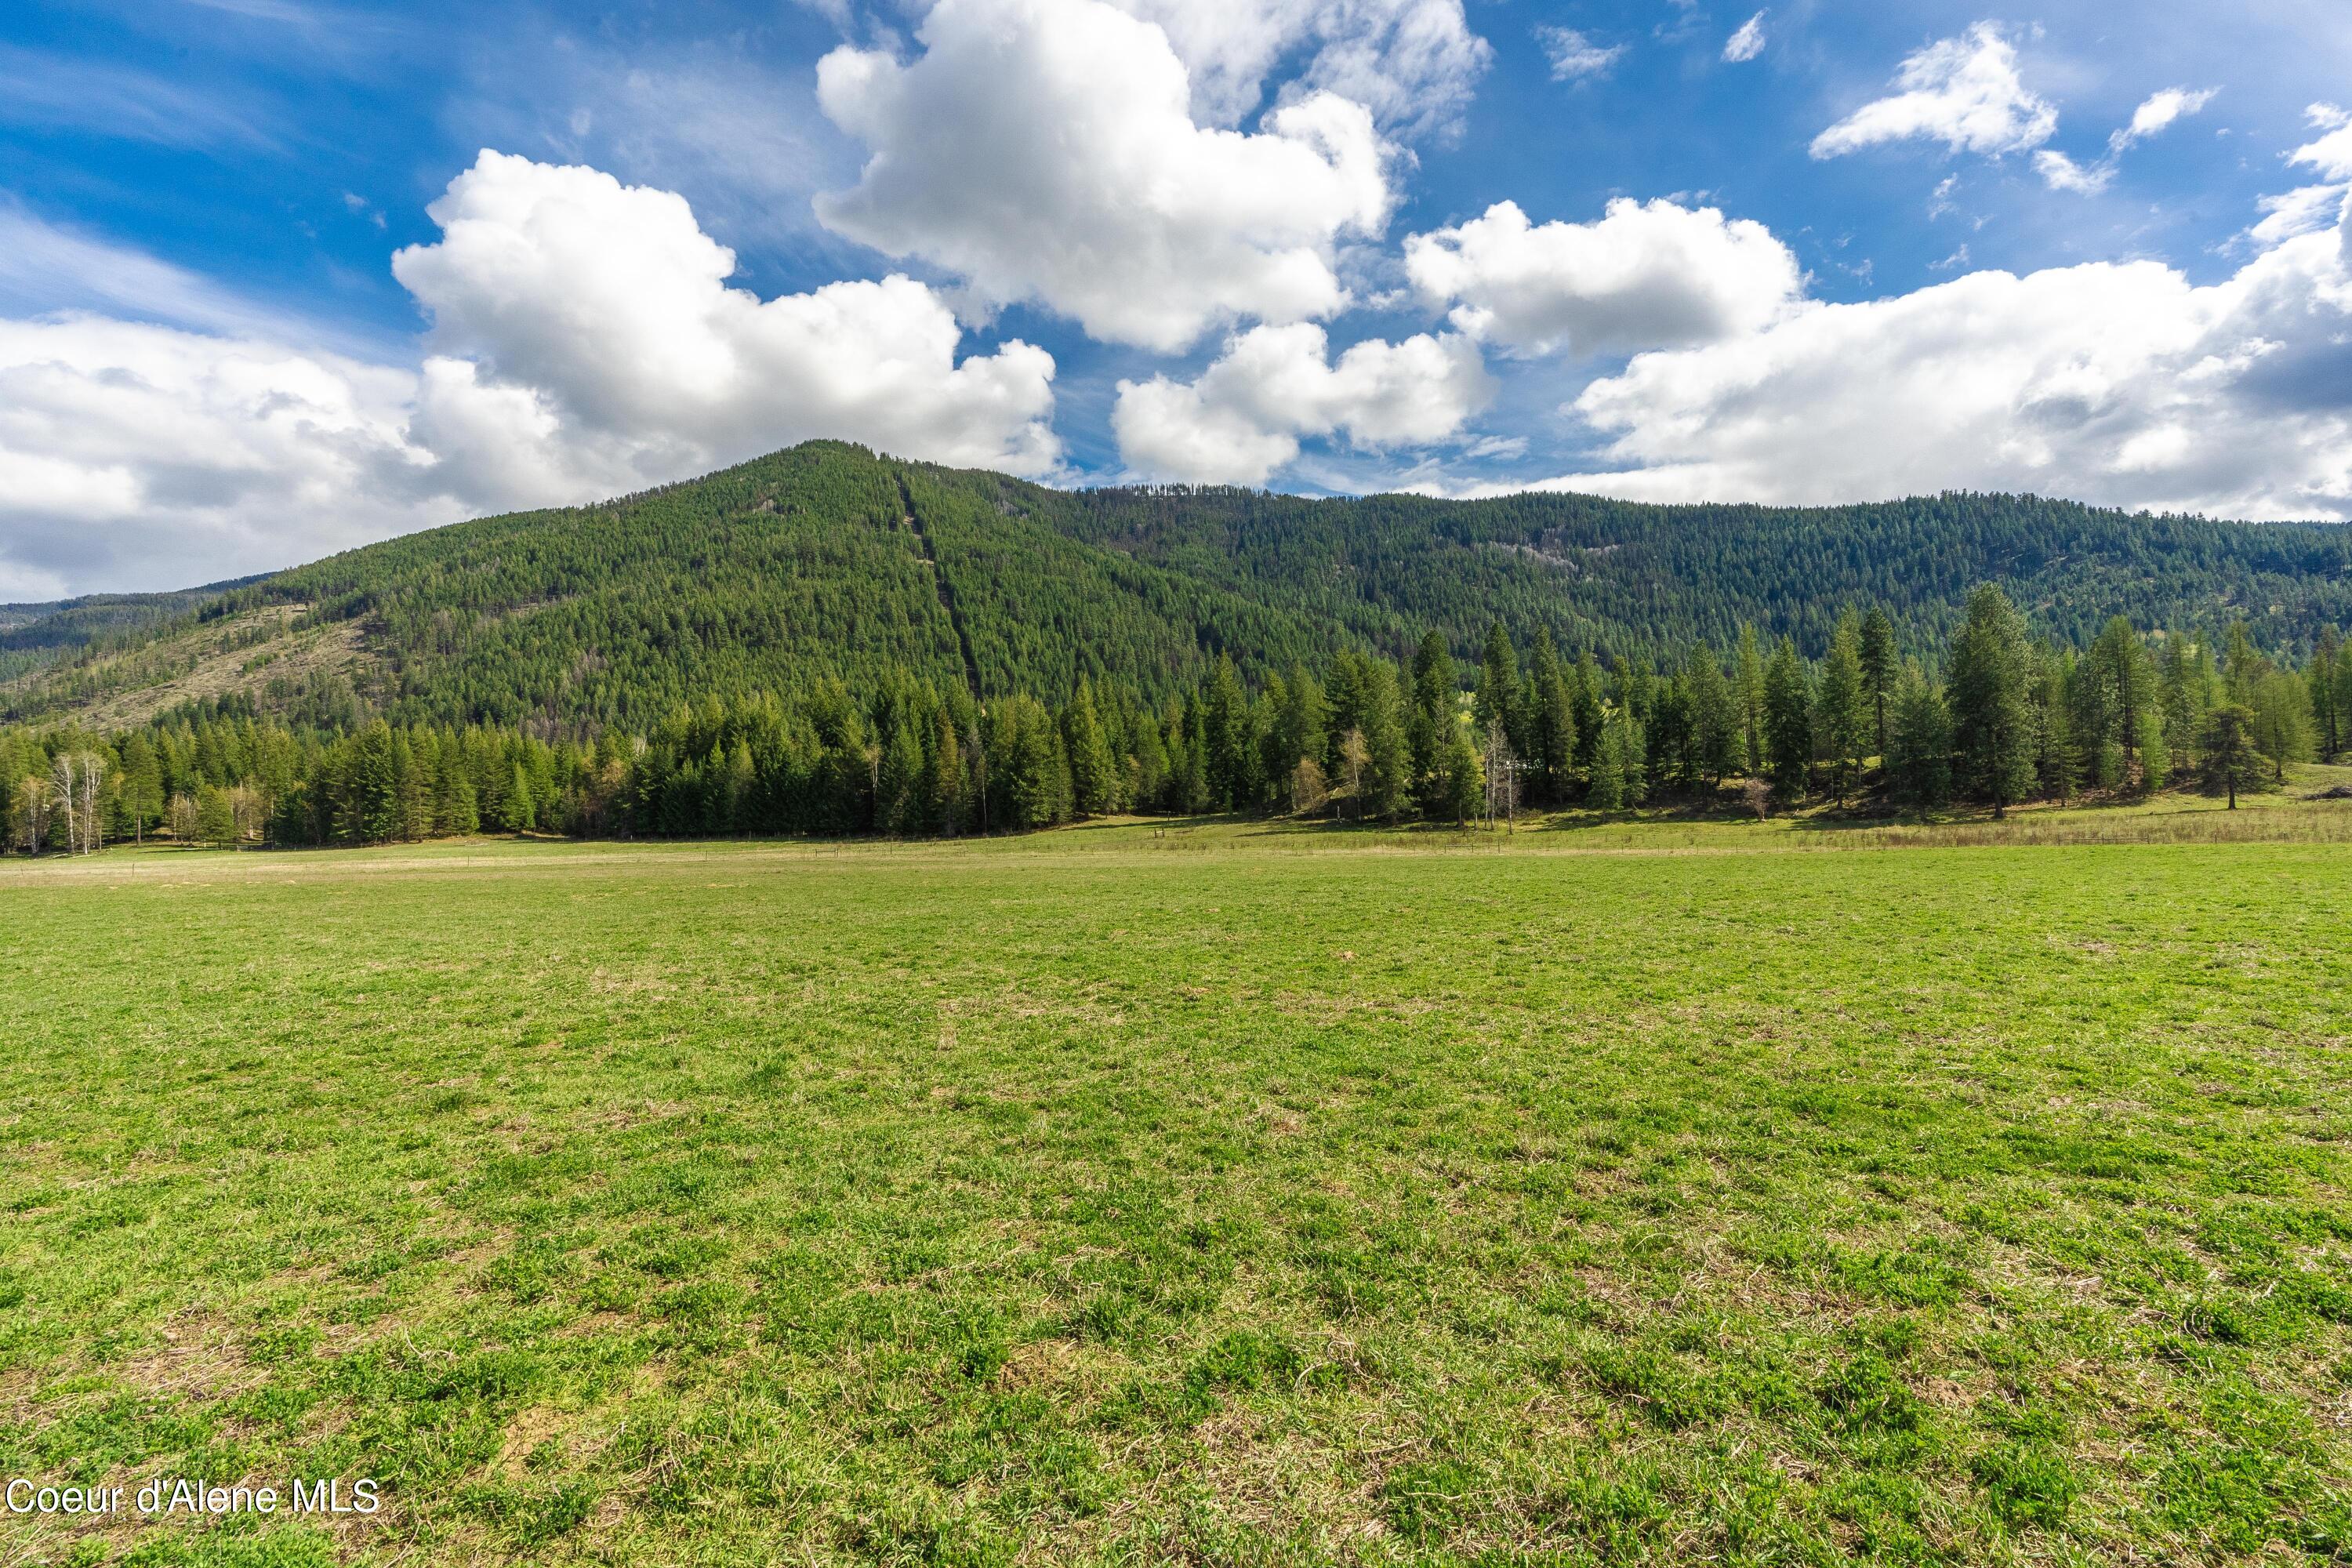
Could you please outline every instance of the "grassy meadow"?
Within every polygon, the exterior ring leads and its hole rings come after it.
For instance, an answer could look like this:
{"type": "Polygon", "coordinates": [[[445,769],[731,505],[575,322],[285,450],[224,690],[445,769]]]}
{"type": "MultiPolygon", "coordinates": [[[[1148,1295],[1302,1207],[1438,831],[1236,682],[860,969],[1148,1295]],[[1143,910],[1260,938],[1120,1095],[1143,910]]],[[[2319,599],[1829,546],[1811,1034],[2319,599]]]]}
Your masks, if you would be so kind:
{"type": "Polygon", "coordinates": [[[2227,1563],[2352,1560],[2352,817],[2277,800],[2243,812],[2084,813],[1995,826],[1831,834],[1803,823],[1654,825],[1499,837],[1118,824],[999,841],[912,846],[511,844],[296,854],[144,851],[0,868],[0,1476],[129,1486],[151,1476],[377,1478],[388,1501],[373,1519],[69,1521],[0,1514],[0,1564],[561,1563],[2227,1563]]]}

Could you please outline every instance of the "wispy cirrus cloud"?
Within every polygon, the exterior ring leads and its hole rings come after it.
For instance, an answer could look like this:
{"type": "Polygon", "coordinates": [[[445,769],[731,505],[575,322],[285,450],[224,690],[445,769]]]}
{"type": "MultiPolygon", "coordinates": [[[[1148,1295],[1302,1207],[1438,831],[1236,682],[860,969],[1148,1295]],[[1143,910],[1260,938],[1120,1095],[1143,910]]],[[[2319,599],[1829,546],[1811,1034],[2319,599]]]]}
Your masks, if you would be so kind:
{"type": "Polygon", "coordinates": [[[1603,45],[1578,28],[1547,25],[1537,27],[1536,36],[1549,62],[1552,80],[1567,82],[1580,82],[1604,77],[1629,52],[1623,44],[1603,45]]]}

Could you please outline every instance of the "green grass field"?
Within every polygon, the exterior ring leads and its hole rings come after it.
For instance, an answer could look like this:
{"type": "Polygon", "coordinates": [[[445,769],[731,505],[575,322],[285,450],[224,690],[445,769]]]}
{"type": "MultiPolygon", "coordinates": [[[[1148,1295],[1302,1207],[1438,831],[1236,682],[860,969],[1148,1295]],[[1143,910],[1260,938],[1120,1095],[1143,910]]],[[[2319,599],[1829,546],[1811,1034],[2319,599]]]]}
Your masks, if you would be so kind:
{"type": "Polygon", "coordinates": [[[131,854],[0,867],[0,1476],[131,1485],[149,1476],[378,1478],[389,1501],[372,1520],[65,1522],[0,1514],[0,1563],[1656,1563],[2347,1561],[2352,1548],[2352,861],[2336,816],[2309,842],[2065,844],[2015,842],[1822,854],[1803,825],[1650,826],[1496,840],[1124,826],[938,847],[487,845],[310,855],[131,854]]]}

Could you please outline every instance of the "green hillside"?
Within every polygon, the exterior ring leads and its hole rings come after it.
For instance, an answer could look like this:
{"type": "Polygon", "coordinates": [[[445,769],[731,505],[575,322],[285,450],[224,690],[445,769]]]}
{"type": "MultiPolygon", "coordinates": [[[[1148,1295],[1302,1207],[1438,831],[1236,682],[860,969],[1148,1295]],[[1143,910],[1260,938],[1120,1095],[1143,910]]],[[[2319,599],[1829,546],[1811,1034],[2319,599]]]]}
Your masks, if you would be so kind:
{"type": "Polygon", "coordinates": [[[1497,619],[1523,647],[1546,630],[1562,649],[1623,653],[1728,645],[1744,621],[1819,654],[1842,605],[1883,604],[1914,650],[1940,647],[1973,584],[2000,582],[2044,636],[2079,645],[2116,613],[2145,627],[2245,621],[2258,644],[2292,651],[2352,615],[2352,532],[2334,527],[2138,517],[2029,498],[1960,495],[1824,510],[1645,506],[1559,494],[1458,503],[1400,496],[1318,500],[1234,489],[1163,487],[1066,492],[820,441],[687,483],[592,506],[490,518],[397,539],[224,590],[83,602],[1,628],[0,721],[73,717],[101,730],[142,722],[193,700],[239,697],[299,721],[338,724],[372,709],[402,722],[650,726],[685,700],[803,689],[828,676],[862,689],[902,674],[987,695],[1021,690],[1058,700],[1086,677],[1157,697],[1189,689],[1220,652],[1251,677],[1359,646],[1397,656],[1434,626],[1466,657],[1497,619]]]}

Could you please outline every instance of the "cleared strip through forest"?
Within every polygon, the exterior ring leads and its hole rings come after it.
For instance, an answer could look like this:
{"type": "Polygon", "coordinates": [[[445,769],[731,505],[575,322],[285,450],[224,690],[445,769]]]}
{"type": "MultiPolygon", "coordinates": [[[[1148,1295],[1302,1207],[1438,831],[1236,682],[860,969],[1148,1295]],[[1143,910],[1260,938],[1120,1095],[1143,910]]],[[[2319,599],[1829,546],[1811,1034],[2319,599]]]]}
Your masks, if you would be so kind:
{"type": "Polygon", "coordinates": [[[964,622],[957,605],[954,593],[922,521],[902,473],[895,476],[902,500],[904,521],[918,540],[922,557],[929,568],[941,607],[946,614],[958,642],[966,672],[968,689],[976,701],[982,696],[979,667],[964,622]]]}

